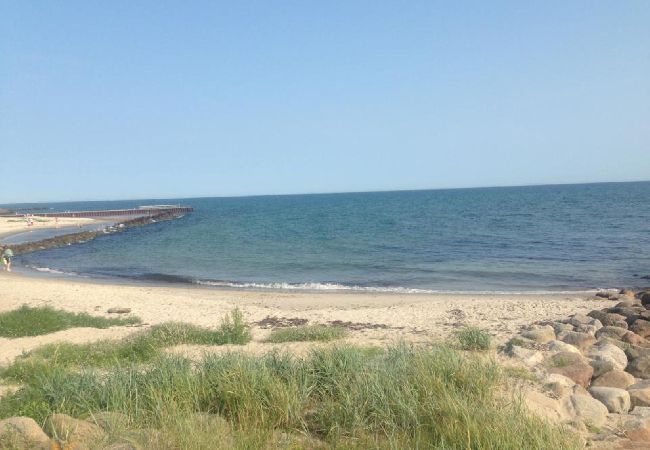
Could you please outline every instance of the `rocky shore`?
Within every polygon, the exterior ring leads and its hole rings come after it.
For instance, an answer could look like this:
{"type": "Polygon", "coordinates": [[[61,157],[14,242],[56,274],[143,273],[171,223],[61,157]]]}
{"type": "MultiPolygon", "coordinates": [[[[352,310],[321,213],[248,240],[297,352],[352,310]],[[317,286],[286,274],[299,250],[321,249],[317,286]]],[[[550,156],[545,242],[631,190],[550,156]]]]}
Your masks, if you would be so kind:
{"type": "Polygon", "coordinates": [[[525,400],[531,410],[552,421],[569,425],[584,435],[586,445],[602,448],[650,448],[650,289],[636,293],[624,288],[618,294],[598,293],[598,297],[610,299],[612,307],[593,310],[586,314],[575,314],[561,320],[538,322],[524,329],[503,347],[503,352],[528,369],[542,383],[526,393],[525,400]]]}

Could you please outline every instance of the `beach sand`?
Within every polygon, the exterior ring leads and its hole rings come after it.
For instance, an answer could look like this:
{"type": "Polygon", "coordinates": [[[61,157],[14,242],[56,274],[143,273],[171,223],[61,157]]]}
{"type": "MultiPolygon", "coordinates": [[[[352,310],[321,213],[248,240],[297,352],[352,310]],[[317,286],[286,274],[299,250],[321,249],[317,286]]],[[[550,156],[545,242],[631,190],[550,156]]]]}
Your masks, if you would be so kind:
{"type": "Polygon", "coordinates": [[[24,221],[22,216],[17,216],[15,217],[0,217],[0,238],[7,237],[14,234],[31,231],[47,229],[62,228],[81,225],[85,225],[93,223],[100,223],[96,220],[87,218],[58,218],[58,225],[53,218],[41,218],[35,217],[35,220],[32,226],[27,226],[27,223],[24,221]]]}
{"type": "MultiPolygon", "coordinates": [[[[130,308],[146,324],[140,327],[115,327],[105,330],[83,328],[67,330],[44,336],[13,339],[0,338],[0,364],[5,364],[22,353],[43,344],[59,341],[82,342],[123,337],[147,326],[169,321],[181,321],[209,327],[217,326],[225,314],[236,308],[240,309],[248,322],[253,324],[253,342],[243,347],[246,352],[263,353],[278,346],[263,342],[270,329],[254,324],[268,317],[308,319],[309,323],[350,322],[351,332],[347,342],[364,345],[385,345],[400,340],[417,343],[446,339],[454,331],[465,325],[477,326],[488,330],[499,344],[523,327],[539,320],[564,318],[569,315],[611,305],[609,300],[590,300],[588,293],[530,295],[476,294],[451,295],[445,294],[396,294],[329,292],[270,292],[227,290],[189,286],[174,286],[126,285],[32,276],[1,272],[0,312],[14,309],[24,304],[31,306],[49,306],[75,312],[85,312],[96,315],[113,316],[105,312],[112,307],[130,308]]],[[[280,345],[283,349],[300,354],[317,344],[297,343],[280,345]]],[[[183,346],[173,350],[190,355],[202,352],[204,348],[193,346],[183,346]]],[[[229,345],[210,350],[229,351],[229,345]]]]}

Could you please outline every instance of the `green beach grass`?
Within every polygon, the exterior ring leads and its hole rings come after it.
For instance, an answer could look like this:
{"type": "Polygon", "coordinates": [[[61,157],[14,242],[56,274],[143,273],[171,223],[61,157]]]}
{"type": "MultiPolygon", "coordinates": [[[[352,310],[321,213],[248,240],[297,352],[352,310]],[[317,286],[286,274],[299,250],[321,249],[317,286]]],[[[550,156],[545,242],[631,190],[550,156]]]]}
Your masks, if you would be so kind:
{"type": "Polygon", "coordinates": [[[0,314],[0,337],[12,338],[41,335],[76,327],[108,328],[112,326],[137,324],[141,322],[138,317],[109,318],[94,316],[84,313],[74,313],[49,307],[31,307],[24,305],[18,309],[6,312],[0,314]]]}
{"type": "Polygon", "coordinates": [[[344,328],[336,326],[318,325],[309,325],[307,326],[293,327],[277,329],[272,332],[267,339],[267,342],[276,343],[307,341],[320,341],[325,342],[343,338],[347,336],[348,332],[344,328]]]}
{"type": "Polygon", "coordinates": [[[466,327],[454,333],[458,346],[463,350],[488,350],[491,345],[491,336],[486,331],[476,327],[466,327]]]}
{"type": "Polygon", "coordinates": [[[367,352],[363,349],[349,346],[316,350],[304,359],[278,352],[260,356],[249,356],[239,353],[206,356],[198,363],[179,357],[159,354],[147,364],[117,364],[98,370],[93,359],[82,367],[72,367],[53,359],[45,372],[26,378],[23,388],[0,401],[0,418],[26,414],[41,423],[54,411],[83,419],[103,410],[125,414],[125,421],[112,429],[108,439],[96,446],[133,439],[145,448],[167,449],[260,448],[327,448],[360,449],[364,448],[483,449],[573,449],[579,446],[571,434],[529,415],[516,400],[504,394],[501,388],[504,376],[495,361],[480,355],[464,354],[447,346],[417,348],[401,344],[382,351],[367,352]],[[157,430],[145,434],[136,430],[157,430]]]}

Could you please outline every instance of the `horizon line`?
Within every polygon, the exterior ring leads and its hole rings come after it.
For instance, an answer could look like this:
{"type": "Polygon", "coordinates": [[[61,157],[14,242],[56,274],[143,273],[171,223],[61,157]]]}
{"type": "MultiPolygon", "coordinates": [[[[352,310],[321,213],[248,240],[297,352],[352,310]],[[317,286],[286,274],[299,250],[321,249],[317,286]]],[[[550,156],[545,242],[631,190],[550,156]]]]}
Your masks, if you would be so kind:
{"type": "Polygon", "coordinates": [[[1,206],[19,205],[26,204],[61,203],[90,202],[111,202],[128,201],[151,200],[185,200],[219,198],[246,198],[263,197],[286,196],[330,195],[383,193],[396,192],[438,191],[457,190],[482,189],[515,188],[557,186],[566,186],[585,185],[608,184],[643,183],[650,182],[650,178],[641,180],[613,181],[578,182],[572,183],[547,183],[525,184],[451,187],[427,188],[382,189],[374,190],[352,191],[310,192],[294,193],[254,194],[228,195],[207,195],[176,197],[143,197],[112,199],[88,199],[66,200],[37,201],[6,203],[0,203],[1,206]]]}

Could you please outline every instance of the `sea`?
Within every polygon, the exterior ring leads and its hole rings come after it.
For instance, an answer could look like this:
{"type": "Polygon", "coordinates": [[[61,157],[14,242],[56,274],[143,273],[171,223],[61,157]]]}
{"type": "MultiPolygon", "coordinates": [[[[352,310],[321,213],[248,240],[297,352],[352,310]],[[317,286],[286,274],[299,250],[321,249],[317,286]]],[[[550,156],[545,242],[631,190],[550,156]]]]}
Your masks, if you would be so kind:
{"type": "Polygon", "coordinates": [[[133,201],[85,202],[10,205],[15,207],[54,211],[129,208],[149,204],[181,204],[196,208],[181,218],[103,236],[86,243],[19,256],[15,263],[27,270],[71,276],[155,283],[177,283],[240,289],[389,292],[412,293],[528,293],[567,292],[650,285],[650,182],[586,184],[355,193],[171,199],[148,199],[133,201]]]}

